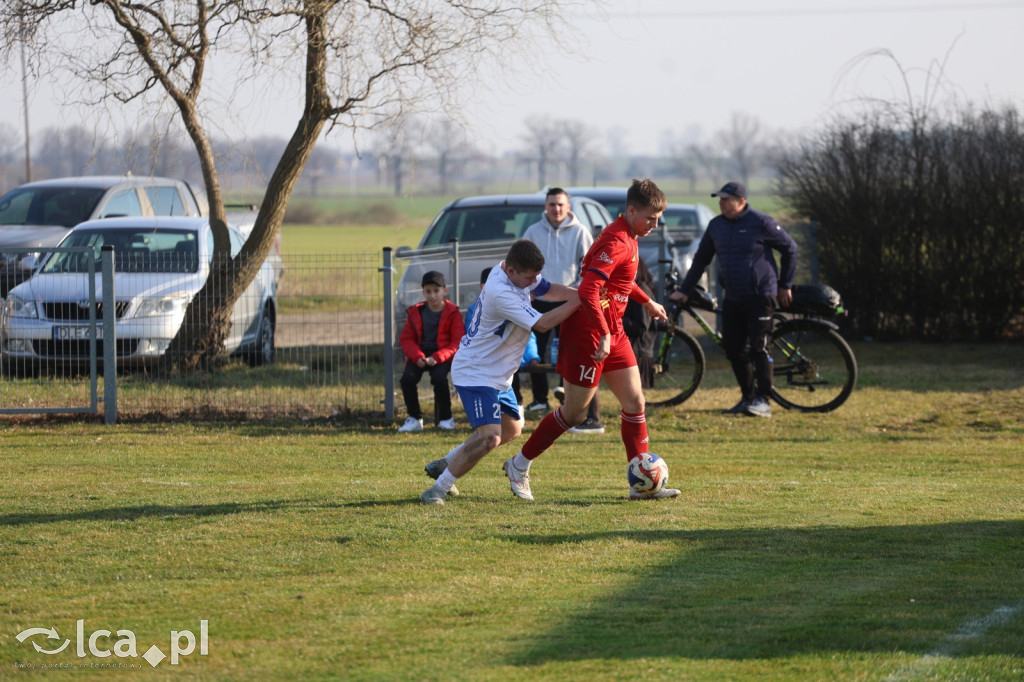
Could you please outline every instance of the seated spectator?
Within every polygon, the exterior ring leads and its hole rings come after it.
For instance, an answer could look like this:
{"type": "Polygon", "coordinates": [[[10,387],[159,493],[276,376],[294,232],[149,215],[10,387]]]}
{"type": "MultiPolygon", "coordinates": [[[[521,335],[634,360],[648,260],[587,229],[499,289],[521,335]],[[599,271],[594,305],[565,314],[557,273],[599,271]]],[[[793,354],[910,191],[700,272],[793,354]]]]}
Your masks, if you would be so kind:
{"type": "Polygon", "coordinates": [[[454,430],[455,424],[452,413],[451,396],[448,380],[452,359],[466,330],[457,305],[447,300],[447,291],[443,274],[435,270],[424,274],[422,281],[424,301],[408,308],[406,322],[400,337],[400,344],[406,357],[406,363],[400,382],[408,415],[399,432],[418,432],[424,429],[418,394],[418,384],[424,372],[429,372],[434,392],[434,423],[443,430],[454,430]]]}

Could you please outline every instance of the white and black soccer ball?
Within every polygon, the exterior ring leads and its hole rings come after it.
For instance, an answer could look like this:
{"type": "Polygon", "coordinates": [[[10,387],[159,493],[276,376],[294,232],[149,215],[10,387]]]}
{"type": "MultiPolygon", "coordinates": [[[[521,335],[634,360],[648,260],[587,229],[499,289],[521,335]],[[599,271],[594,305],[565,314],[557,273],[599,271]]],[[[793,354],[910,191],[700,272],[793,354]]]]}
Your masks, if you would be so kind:
{"type": "Polygon", "coordinates": [[[653,494],[662,490],[667,483],[669,474],[666,462],[658,454],[644,453],[637,457],[632,458],[627,465],[627,477],[631,489],[640,494],[653,494]]]}

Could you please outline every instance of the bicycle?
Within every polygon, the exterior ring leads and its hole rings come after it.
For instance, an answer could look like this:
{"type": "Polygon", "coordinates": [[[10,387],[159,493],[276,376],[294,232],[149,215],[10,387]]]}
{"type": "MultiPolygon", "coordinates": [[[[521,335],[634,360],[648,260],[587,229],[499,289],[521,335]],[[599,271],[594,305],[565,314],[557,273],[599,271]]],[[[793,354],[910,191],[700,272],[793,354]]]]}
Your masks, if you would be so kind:
{"type": "MultiPolygon", "coordinates": [[[[851,394],[857,382],[858,366],[852,350],[838,332],[839,327],[825,316],[845,314],[838,296],[829,286],[794,286],[793,305],[777,312],[773,317],[770,341],[773,375],[772,399],[784,408],[807,412],[829,412],[841,406],[851,394]]],[[[659,325],[655,344],[654,385],[644,390],[647,406],[671,406],[680,404],[692,396],[699,386],[706,369],[706,356],[697,339],[683,328],[682,313],[686,313],[722,348],[721,336],[698,311],[703,310],[717,314],[722,313],[714,296],[698,287],[684,304],[668,300],[668,322],[659,325]]],[[[678,273],[667,274],[666,292],[671,292],[678,281],[678,273]]]]}

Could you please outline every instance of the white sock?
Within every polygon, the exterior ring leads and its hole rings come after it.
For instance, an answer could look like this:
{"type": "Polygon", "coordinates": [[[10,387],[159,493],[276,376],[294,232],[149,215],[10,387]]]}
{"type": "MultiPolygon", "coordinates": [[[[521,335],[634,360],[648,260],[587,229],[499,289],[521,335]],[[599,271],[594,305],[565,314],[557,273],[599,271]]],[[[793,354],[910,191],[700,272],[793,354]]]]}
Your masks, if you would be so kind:
{"type": "Polygon", "coordinates": [[[458,478],[452,474],[447,468],[438,478],[435,484],[436,487],[447,494],[458,478]]]}
{"type": "Polygon", "coordinates": [[[513,459],[513,464],[517,469],[521,471],[525,471],[529,470],[532,460],[527,459],[522,453],[522,450],[515,455],[513,459]]]}
{"type": "Polygon", "coordinates": [[[450,450],[444,458],[448,462],[450,463],[454,457],[461,449],[464,444],[463,443],[450,450]]]}

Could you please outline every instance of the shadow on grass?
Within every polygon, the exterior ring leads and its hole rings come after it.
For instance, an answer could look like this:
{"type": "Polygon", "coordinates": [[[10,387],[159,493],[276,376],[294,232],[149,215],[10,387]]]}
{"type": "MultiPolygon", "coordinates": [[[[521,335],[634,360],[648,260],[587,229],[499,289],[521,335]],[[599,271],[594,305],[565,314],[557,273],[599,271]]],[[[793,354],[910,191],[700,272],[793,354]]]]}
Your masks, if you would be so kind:
{"type": "Polygon", "coordinates": [[[147,518],[161,517],[168,518],[197,518],[248,513],[261,513],[308,506],[314,506],[321,509],[338,506],[319,500],[270,500],[245,503],[230,503],[183,505],[146,505],[93,509],[60,513],[15,513],[0,515],[0,526],[18,526],[36,524],[59,523],[69,521],[131,521],[147,518]]]}
{"type": "Polygon", "coordinates": [[[1024,521],[979,522],[893,527],[685,531],[659,530],[557,535],[511,535],[506,538],[523,545],[541,546],[620,542],[634,550],[636,544],[650,545],[650,551],[666,561],[638,570],[622,589],[566,613],[559,623],[540,633],[507,659],[509,664],[523,666],[592,659],[636,659],[670,657],[742,660],[830,652],[880,652],[903,651],[954,656],[981,645],[983,630],[993,629],[981,650],[986,654],[1024,656],[1024,521]],[[1002,622],[988,622],[985,617],[994,612],[1011,614],[1002,622]]]}

